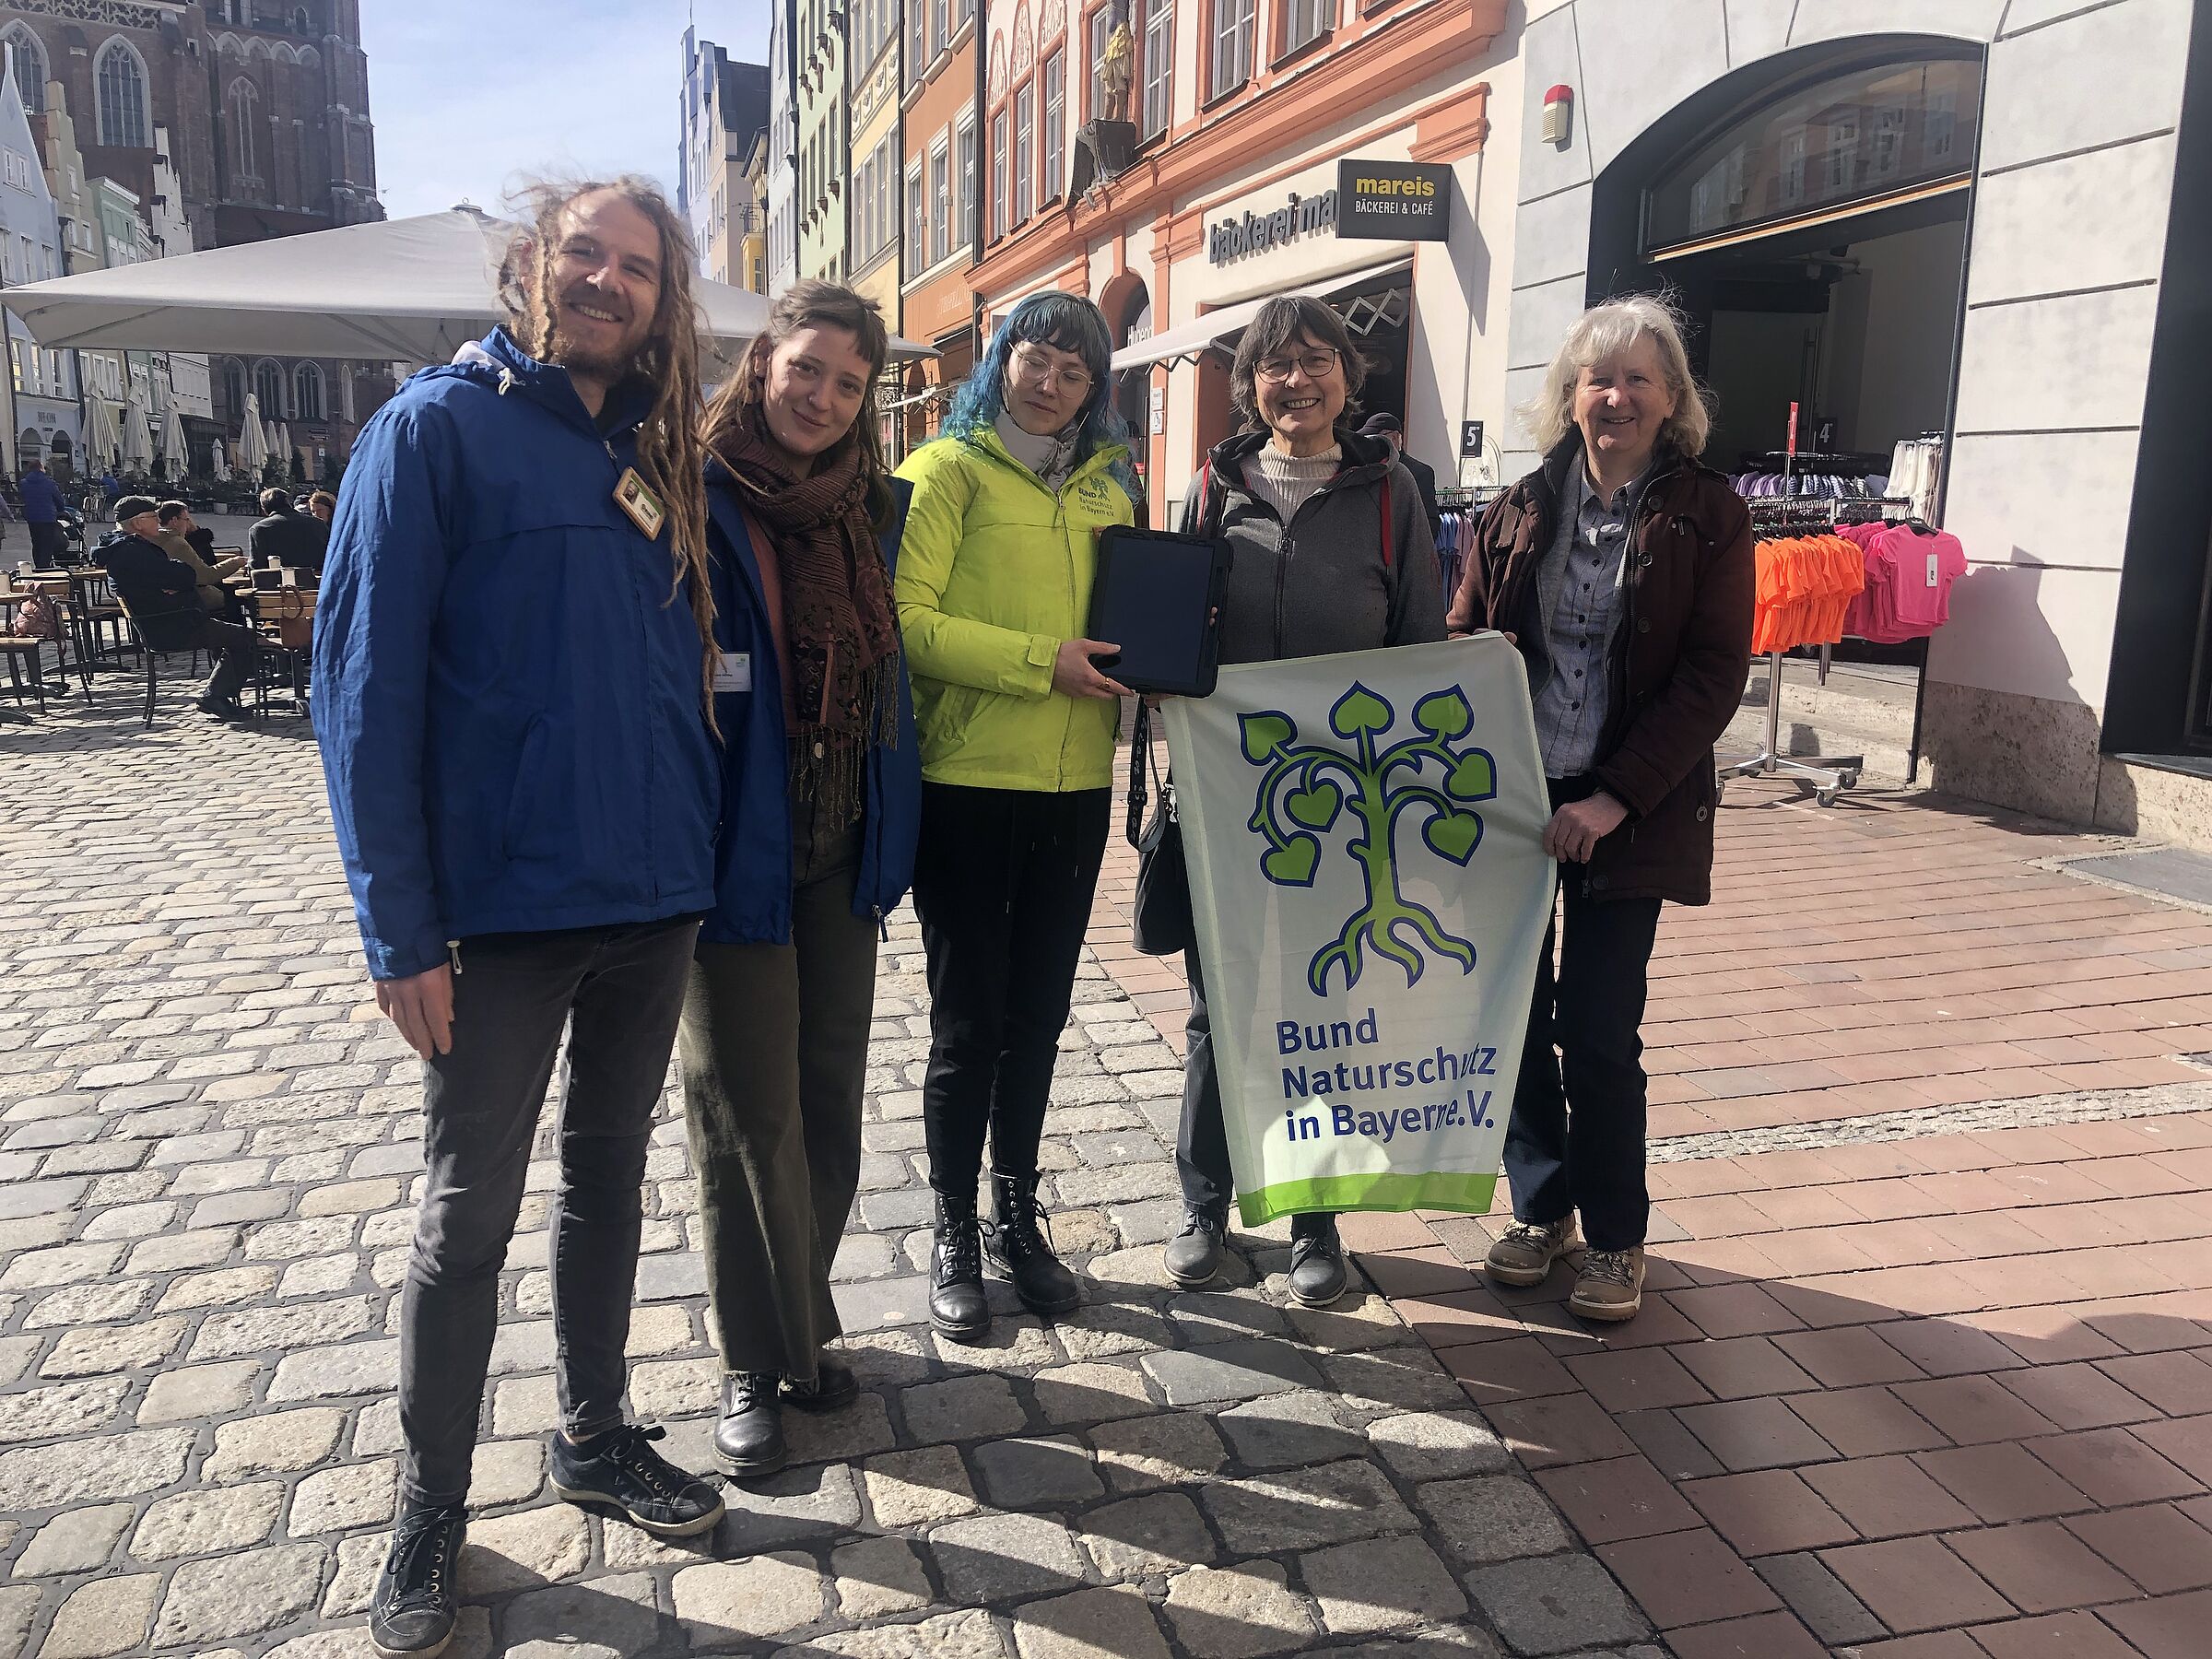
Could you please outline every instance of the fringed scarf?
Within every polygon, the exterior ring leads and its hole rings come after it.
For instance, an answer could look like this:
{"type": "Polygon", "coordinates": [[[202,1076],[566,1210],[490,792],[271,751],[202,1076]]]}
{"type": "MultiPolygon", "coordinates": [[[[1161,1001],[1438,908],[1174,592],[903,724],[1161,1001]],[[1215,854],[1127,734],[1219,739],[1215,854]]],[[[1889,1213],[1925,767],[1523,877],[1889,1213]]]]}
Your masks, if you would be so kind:
{"type": "Polygon", "coordinates": [[[775,541],[794,718],[789,764],[794,798],[819,801],[851,819],[863,806],[865,757],[870,747],[895,747],[898,733],[897,679],[900,661],[888,576],[868,510],[868,489],[857,443],[841,443],[806,477],[795,477],[781,447],[772,442],[757,408],[724,434],[716,452],[747,489],[749,509],[775,541]]]}

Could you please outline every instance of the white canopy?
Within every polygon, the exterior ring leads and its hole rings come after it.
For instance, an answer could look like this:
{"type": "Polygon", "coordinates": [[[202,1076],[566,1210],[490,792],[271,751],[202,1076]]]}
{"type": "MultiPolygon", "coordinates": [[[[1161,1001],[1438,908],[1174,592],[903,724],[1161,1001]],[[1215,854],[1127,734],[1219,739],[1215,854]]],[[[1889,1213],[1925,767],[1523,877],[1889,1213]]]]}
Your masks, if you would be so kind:
{"type": "MultiPolygon", "coordinates": [[[[1264,295],[1224,305],[1114,352],[1110,366],[1114,372],[1196,358],[1216,344],[1241,332],[1274,295],[1264,295]]],[[[1284,296],[1310,296],[1326,299],[1411,266],[1402,256],[1380,267],[1335,276],[1284,291],[1284,296]]]]}
{"type": "MultiPolygon", "coordinates": [[[[496,294],[497,270],[513,228],[470,209],[367,223],[164,258],[11,288],[7,306],[48,348],[99,347],[444,363],[462,344],[480,337],[503,316],[496,294]]],[[[693,288],[710,335],[722,343],[742,341],[758,333],[769,312],[765,296],[697,277],[693,288]]],[[[894,339],[895,357],[934,356],[933,348],[894,339]]]]}

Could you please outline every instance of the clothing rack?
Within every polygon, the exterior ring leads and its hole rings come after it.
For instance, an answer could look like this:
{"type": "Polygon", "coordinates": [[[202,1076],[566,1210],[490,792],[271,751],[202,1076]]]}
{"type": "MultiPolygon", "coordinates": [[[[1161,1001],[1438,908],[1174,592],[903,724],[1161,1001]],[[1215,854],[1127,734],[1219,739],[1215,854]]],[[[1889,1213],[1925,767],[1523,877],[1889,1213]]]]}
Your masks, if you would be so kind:
{"type": "MultiPolygon", "coordinates": [[[[1857,786],[1865,765],[1864,756],[1795,758],[1780,752],[1780,725],[1783,651],[1768,653],[1769,677],[1764,739],[1761,752],[1751,759],[1722,766],[1716,773],[1719,786],[1731,777],[1780,776],[1810,785],[1817,804],[1830,806],[1842,793],[1857,786]]],[[[1889,498],[1860,498],[1839,500],[1783,496],[1748,501],[1754,532],[1762,538],[1775,534],[1832,526],[1840,523],[1865,522],[1909,509],[1910,502],[1889,498]]],[[[1830,648],[1822,646],[1818,677],[1825,685],[1830,664],[1830,648]]]]}

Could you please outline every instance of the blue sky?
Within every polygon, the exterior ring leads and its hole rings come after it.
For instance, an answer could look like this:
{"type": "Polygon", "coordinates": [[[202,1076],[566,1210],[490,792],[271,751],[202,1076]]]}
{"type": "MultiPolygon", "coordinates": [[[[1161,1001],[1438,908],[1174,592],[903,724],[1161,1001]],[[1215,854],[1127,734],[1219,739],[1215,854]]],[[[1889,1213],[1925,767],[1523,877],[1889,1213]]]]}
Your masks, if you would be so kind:
{"type": "Polygon", "coordinates": [[[636,171],[653,175],[674,194],[683,31],[695,14],[700,33],[740,59],[765,61],[768,0],[366,0],[360,10],[382,198],[391,218],[445,210],[465,197],[492,211],[524,174],[539,171],[636,171]]]}

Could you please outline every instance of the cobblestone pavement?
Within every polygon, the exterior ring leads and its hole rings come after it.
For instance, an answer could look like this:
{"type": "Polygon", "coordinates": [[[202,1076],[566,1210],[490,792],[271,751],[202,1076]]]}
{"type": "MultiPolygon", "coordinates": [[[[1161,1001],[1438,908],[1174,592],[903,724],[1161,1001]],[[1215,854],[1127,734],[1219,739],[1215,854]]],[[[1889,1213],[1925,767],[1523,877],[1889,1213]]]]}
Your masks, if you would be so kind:
{"type": "MultiPolygon", "coordinates": [[[[1590,1653],[1662,1659],[1647,1621],[1390,1303],[1365,1292],[1319,1315],[1285,1305],[1282,1239],[1258,1238],[1231,1286],[1202,1296],[1170,1292],[1155,1247],[1170,1228],[1176,1058],[1102,969],[1086,963],[1047,1140],[1058,1242],[1089,1276],[1086,1308],[1053,1326],[1008,1314],[982,1347],[948,1343],[921,1323],[927,1234],[917,1080],[925,1048],[917,940],[909,922],[884,949],[859,1214],[838,1266],[862,1399],[824,1420],[794,1415],[794,1467],[759,1490],[732,1490],[730,1518],[709,1543],[677,1547],[547,1498],[541,1447],[554,1413],[543,1217],[555,1166],[539,1160],[508,1267],[477,1472],[459,1653],[759,1653],[1228,1659],[1304,1651],[1416,1655],[1590,1653]]],[[[0,734],[0,1657],[92,1659],[131,1652],[335,1659],[371,1652],[360,1620],[394,1499],[394,1326],[418,1169],[417,1065],[364,1001],[357,942],[324,817],[316,754],[301,722],[232,732],[199,721],[171,694],[150,734],[115,685],[31,726],[0,734]]],[[[719,1366],[705,1344],[693,1191],[672,1095],[655,1142],[632,1342],[632,1401],[679,1460],[702,1468],[719,1366]]]]}

